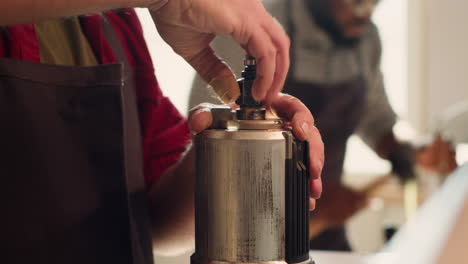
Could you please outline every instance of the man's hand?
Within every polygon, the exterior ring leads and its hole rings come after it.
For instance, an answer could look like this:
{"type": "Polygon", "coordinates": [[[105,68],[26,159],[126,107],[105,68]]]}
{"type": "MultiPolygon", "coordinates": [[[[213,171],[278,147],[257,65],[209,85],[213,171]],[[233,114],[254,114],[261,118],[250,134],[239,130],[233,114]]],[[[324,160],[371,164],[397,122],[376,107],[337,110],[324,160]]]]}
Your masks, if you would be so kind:
{"type": "Polygon", "coordinates": [[[456,153],[454,148],[451,143],[446,141],[439,135],[438,135],[431,144],[421,148],[416,152],[416,158],[417,164],[426,169],[442,175],[447,175],[454,171],[457,167],[456,157],[456,153]]]}
{"type": "Polygon", "coordinates": [[[400,142],[396,139],[395,135],[391,130],[386,133],[380,139],[377,144],[376,151],[381,158],[389,160],[391,164],[392,168],[392,172],[396,174],[402,184],[403,183],[416,177],[414,169],[415,160],[414,155],[415,152],[413,147],[409,143],[405,142],[400,142]]]}
{"type": "MultiPolygon", "coordinates": [[[[301,101],[290,95],[281,94],[273,100],[271,106],[279,116],[291,122],[293,132],[299,140],[308,140],[310,147],[309,168],[311,179],[310,192],[311,190],[310,208],[312,211],[315,207],[315,200],[320,197],[322,190],[321,172],[324,164],[324,146],[319,131],[314,125],[314,120],[309,110],[301,101]]],[[[190,110],[189,121],[189,126],[194,134],[198,133],[209,127],[212,121],[212,116],[210,110],[213,105],[209,104],[202,104],[190,110]]]]}
{"type": "Polygon", "coordinates": [[[289,65],[289,51],[290,41],[280,24],[267,13],[260,0],[169,0],[163,5],[161,1],[154,6],[149,7],[158,30],[162,38],[199,73],[204,80],[211,84],[217,84],[222,83],[221,87],[227,87],[226,91],[217,91],[223,98],[230,102],[236,99],[239,94],[239,90],[232,72],[226,64],[217,57],[209,45],[216,35],[229,35],[246,50],[248,54],[255,57],[257,61],[257,79],[254,84],[253,95],[256,100],[269,103],[283,87],[289,65]]]}

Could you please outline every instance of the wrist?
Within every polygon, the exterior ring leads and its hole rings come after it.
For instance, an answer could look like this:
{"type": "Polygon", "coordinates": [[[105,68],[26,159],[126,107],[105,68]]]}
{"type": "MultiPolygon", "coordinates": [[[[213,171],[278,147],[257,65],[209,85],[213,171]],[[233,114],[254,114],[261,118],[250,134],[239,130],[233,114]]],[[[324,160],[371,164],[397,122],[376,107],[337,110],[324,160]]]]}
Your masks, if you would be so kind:
{"type": "Polygon", "coordinates": [[[169,1],[170,0],[142,0],[142,2],[146,2],[146,6],[145,4],[144,7],[148,7],[148,8],[151,12],[155,12],[164,7],[169,1]]]}
{"type": "Polygon", "coordinates": [[[389,159],[389,156],[397,149],[399,145],[393,132],[389,131],[382,136],[378,142],[376,148],[376,152],[381,158],[385,159],[389,159]]]}
{"type": "Polygon", "coordinates": [[[407,144],[400,144],[392,150],[388,155],[387,159],[390,161],[392,168],[392,172],[396,174],[402,182],[415,177],[414,167],[415,161],[415,155],[414,148],[407,144]]]}

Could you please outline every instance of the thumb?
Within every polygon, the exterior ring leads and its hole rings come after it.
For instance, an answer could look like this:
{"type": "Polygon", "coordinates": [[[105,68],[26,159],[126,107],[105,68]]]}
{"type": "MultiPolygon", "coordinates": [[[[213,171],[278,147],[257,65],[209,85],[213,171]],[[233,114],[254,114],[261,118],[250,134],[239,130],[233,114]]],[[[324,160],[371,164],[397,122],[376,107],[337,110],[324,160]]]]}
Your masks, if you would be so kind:
{"type": "Polygon", "coordinates": [[[240,96],[240,90],[235,78],[235,75],[226,63],[215,55],[214,51],[208,46],[196,55],[192,57],[188,61],[191,65],[205,81],[209,84],[224,103],[228,104],[233,102],[240,96]]]}
{"type": "Polygon", "coordinates": [[[196,106],[190,110],[188,119],[188,123],[192,134],[197,134],[206,129],[212,124],[213,118],[211,113],[211,109],[213,105],[208,103],[203,103],[201,104],[196,106]]]}
{"type": "Polygon", "coordinates": [[[189,126],[192,134],[197,134],[208,128],[211,125],[212,121],[212,117],[211,112],[210,112],[205,109],[201,109],[197,111],[189,118],[189,126]]]}

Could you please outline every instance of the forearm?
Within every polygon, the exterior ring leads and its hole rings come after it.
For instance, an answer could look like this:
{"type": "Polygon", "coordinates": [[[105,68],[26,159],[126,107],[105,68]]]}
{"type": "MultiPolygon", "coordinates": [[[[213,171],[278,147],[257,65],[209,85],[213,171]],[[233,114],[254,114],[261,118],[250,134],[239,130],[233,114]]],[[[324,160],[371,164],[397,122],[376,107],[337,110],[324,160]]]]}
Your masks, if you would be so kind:
{"type": "Polygon", "coordinates": [[[45,19],[49,19],[63,17],[94,13],[117,8],[134,7],[145,7],[151,4],[166,0],[0,0],[0,26],[28,23],[34,23],[45,19]]]}
{"type": "Polygon", "coordinates": [[[384,159],[388,159],[389,154],[393,152],[396,148],[398,148],[400,143],[397,140],[392,130],[385,132],[385,134],[377,141],[376,148],[376,152],[379,156],[380,157],[384,159]]]}
{"type": "Polygon", "coordinates": [[[153,238],[153,247],[156,253],[167,255],[174,255],[194,247],[194,196],[195,174],[195,155],[193,147],[182,159],[179,163],[167,170],[161,177],[160,181],[150,189],[151,203],[150,211],[152,216],[153,238]]]}
{"type": "Polygon", "coordinates": [[[389,160],[391,164],[392,168],[392,172],[395,173],[402,182],[411,179],[415,177],[414,166],[414,148],[407,142],[402,142],[398,141],[393,132],[390,130],[379,139],[376,149],[377,154],[382,158],[389,160]]]}

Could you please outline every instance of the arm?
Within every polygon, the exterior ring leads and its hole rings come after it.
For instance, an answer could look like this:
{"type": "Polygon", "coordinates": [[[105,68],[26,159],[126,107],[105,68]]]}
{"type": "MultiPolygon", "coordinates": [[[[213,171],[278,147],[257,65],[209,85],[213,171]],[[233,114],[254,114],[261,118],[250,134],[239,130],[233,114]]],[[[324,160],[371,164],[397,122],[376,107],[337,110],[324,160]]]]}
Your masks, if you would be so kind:
{"type": "Polygon", "coordinates": [[[252,93],[256,100],[270,103],[283,87],[289,66],[289,38],[281,26],[264,8],[261,1],[254,0],[133,0],[3,0],[0,3],[0,25],[9,25],[21,23],[33,23],[44,19],[55,18],[98,12],[109,9],[127,7],[148,7],[161,37],[202,76],[205,81],[222,80],[230,85],[229,91],[236,91],[236,84],[232,71],[215,54],[209,45],[216,35],[225,35],[230,37],[249,54],[257,59],[257,76],[252,93]]]}
{"type": "Polygon", "coordinates": [[[164,255],[176,255],[188,250],[194,248],[194,217],[195,213],[194,206],[195,166],[195,152],[192,147],[177,164],[168,169],[162,174],[159,182],[151,187],[149,195],[151,200],[150,205],[150,210],[152,222],[153,249],[157,254],[164,255]]]}
{"type": "MultiPolygon", "coordinates": [[[[237,85],[232,86],[225,83],[223,78],[213,80],[208,84],[201,76],[197,74],[192,84],[189,106],[190,108],[202,103],[207,102],[218,104],[222,102],[229,103],[236,99],[239,95],[240,91],[237,85]]],[[[218,36],[212,43],[211,45],[214,51],[226,64],[230,66],[233,73],[238,77],[239,77],[243,67],[244,52],[240,46],[235,43],[232,39],[226,36],[218,36]]]]}
{"type": "Polygon", "coordinates": [[[363,112],[363,115],[356,133],[362,138],[364,142],[381,156],[383,153],[378,150],[379,141],[392,131],[393,127],[396,122],[396,115],[389,103],[385,89],[382,72],[381,71],[381,60],[382,50],[380,38],[376,26],[372,24],[369,32],[363,40],[363,46],[361,52],[363,58],[363,62],[367,63],[368,67],[363,67],[364,69],[369,68],[366,73],[368,82],[366,106],[363,112]]]}
{"type": "Polygon", "coordinates": [[[85,14],[94,13],[111,9],[129,7],[144,7],[153,4],[157,5],[159,3],[165,2],[168,0],[2,0],[0,3],[0,26],[18,24],[33,23],[41,20],[85,14]]]}
{"type": "Polygon", "coordinates": [[[381,52],[381,44],[377,29],[374,25],[366,40],[368,45],[365,48],[364,52],[370,54],[369,58],[371,59],[368,87],[367,104],[364,115],[357,132],[358,134],[381,158],[389,160],[392,166],[392,170],[402,181],[414,177],[413,165],[414,163],[414,153],[413,149],[409,144],[400,142],[396,138],[392,130],[397,118],[389,102],[386,93],[383,80],[383,75],[380,69],[381,52]]]}
{"type": "Polygon", "coordinates": [[[393,127],[396,122],[396,115],[393,111],[388,101],[384,87],[382,75],[379,68],[377,68],[377,78],[373,86],[369,87],[368,109],[365,113],[364,121],[362,124],[358,133],[368,145],[372,147],[377,154],[382,158],[390,161],[392,167],[392,171],[398,176],[400,180],[405,181],[414,177],[414,149],[409,143],[398,141],[393,131],[393,127]]]}

